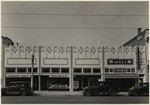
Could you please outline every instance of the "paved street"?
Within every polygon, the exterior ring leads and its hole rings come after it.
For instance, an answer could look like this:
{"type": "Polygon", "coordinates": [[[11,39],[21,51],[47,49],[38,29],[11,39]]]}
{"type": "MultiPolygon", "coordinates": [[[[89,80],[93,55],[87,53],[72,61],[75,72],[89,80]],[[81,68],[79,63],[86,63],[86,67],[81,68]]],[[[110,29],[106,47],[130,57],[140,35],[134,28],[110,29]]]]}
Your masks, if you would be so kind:
{"type": "Polygon", "coordinates": [[[3,96],[2,99],[2,104],[148,104],[149,102],[149,97],[147,96],[133,96],[119,95],[113,97],[111,96],[91,96],[87,97],[80,95],[66,95],[62,96],[64,95],[56,96],[58,95],[42,96],[37,95],[35,96],[3,96]]]}

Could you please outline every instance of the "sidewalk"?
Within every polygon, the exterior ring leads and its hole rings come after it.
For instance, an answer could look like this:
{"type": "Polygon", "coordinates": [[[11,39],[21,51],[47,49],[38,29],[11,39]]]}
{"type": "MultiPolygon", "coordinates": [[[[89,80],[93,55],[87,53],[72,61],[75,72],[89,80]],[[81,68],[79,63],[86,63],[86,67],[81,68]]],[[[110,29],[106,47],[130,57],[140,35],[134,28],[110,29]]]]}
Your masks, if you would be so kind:
{"type": "MultiPolygon", "coordinates": [[[[84,91],[76,91],[72,92],[66,91],[34,91],[35,95],[40,96],[83,96],[82,92],[84,91]]],[[[129,94],[126,92],[119,92],[119,94],[117,95],[122,96],[126,96],[129,94]]]]}
{"type": "Polygon", "coordinates": [[[77,96],[75,95],[79,96],[83,95],[82,92],[82,91],[71,92],[67,91],[34,91],[35,95],[42,96],[77,96]]]}

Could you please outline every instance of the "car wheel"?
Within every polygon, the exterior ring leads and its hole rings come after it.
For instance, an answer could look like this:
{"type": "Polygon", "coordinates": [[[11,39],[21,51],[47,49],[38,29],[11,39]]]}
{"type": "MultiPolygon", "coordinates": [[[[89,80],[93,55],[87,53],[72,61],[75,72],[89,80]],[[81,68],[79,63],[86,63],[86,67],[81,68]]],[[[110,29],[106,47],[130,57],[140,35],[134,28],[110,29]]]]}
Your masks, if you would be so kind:
{"type": "Polygon", "coordinates": [[[140,95],[140,92],[134,92],[136,93],[133,95],[138,96],[140,95]]]}
{"type": "Polygon", "coordinates": [[[116,91],[113,89],[111,89],[109,93],[110,96],[115,96],[116,95],[116,91]]]}
{"type": "Polygon", "coordinates": [[[84,96],[91,96],[91,92],[92,91],[89,90],[85,91],[84,96]]]}
{"type": "Polygon", "coordinates": [[[24,89],[23,88],[20,92],[21,97],[22,96],[26,96],[27,94],[26,90],[24,89]]]}
{"type": "Polygon", "coordinates": [[[105,95],[105,92],[102,92],[102,95],[105,95]]]}
{"type": "Polygon", "coordinates": [[[132,92],[128,92],[128,95],[131,96],[134,94],[132,92]]]}

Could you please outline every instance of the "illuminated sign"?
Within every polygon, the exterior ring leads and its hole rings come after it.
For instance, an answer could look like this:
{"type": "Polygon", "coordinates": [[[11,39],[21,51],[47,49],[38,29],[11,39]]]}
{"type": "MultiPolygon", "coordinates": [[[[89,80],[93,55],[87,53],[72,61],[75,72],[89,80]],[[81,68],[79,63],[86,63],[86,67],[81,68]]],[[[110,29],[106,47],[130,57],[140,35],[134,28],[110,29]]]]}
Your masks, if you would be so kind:
{"type": "Polygon", "coordinates": [[[107,62],[108,65],[132,65],[133,63],[133,59],[108,59],[107,62]]]}

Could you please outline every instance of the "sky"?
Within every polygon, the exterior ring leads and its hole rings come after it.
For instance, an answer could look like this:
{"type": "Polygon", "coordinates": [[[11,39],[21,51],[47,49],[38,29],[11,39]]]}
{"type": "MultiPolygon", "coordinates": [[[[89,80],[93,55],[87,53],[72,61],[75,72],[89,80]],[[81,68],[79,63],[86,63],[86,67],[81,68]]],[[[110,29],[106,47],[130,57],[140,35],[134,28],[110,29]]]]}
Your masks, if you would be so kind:
{"type": "Polygon", "coordinates": [[[1,35],[6,36],[13,40],[14,42],[18,42],[19,44],[42,45],[57,45],[72,46],[70,45],[77,46],[120,46],[128,41],[137,35],[137,28],[141,27],[143,32],[148,27],[148,2],[144,1],[136,2],[131,1],[125,2],[115,2],[89,1],[91,2],[83,1],[63,1],[65,2],[57,1],[43,1],[39,2],[39,1],[30,2],[25,1],[15,2],[16,1],[11,2],[1,1],[1,24],[2,30],[1,35]]]}

